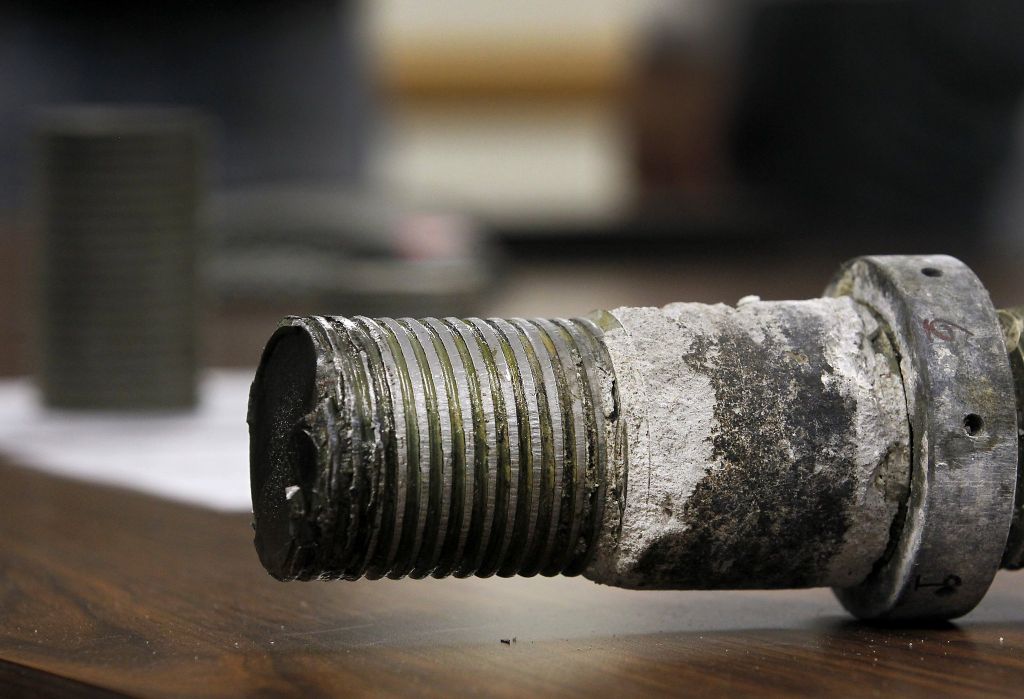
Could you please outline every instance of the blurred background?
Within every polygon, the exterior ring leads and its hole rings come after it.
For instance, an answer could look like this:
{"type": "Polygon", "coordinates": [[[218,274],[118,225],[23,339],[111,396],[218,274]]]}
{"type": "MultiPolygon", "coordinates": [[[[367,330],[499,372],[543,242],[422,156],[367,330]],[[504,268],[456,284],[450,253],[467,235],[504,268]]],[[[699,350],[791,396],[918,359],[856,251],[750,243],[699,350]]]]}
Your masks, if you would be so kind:
{"type": "MultiPolygon", "coordinates": [[[[0,20],[0,375],[43,374],[43,383],[67,383],[68,365],[88,370],[81,346],[95,342],[93,366],[112,361],[101,340],[67,328],[163,325],[166,337],[191,336],[172,360],[184,367],[253,367],[277,320],[284,314],[447,315],[569,315],[624,305],[658,305],[677,300],[734,302],[748,292],[779,299],[818,296],[839,263],[853,255],[886,252],[950,252],[974,266],[1000,305],[1024,301],[1015,271],[1024,247],[1021,91],[1024,87],[1024,6],[1008,0],[853,1],[599,0],[393,0],[217,3],[177,2],[74,4],[27,0],[3,3],[0,20]]],[[[117,335],[117,344],[164,347],[170,341],[153,333],[117,335]]],[[[163,357],[139,377],[173,362],[163,357]]],[[[188,406],[187,392],[170,400],[188,406]]]]}

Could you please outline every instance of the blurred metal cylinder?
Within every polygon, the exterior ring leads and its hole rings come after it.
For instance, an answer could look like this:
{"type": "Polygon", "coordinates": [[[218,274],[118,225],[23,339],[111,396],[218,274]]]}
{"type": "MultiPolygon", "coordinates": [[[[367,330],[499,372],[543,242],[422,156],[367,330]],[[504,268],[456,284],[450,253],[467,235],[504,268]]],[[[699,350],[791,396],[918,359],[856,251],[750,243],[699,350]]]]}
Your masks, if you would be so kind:
{"type": "Polygon", "coordinates": [[[37,122],[35,148],[38,218],[42,234],[42,309],[40,381],[45,403],[53,407],[91,409],[170,409],[191,407],[195,403],[197,370],[199,211],[204,183],[205,124],[199,115],[186,109],[127,107],[72,107],[46,111],[37,122]]]}

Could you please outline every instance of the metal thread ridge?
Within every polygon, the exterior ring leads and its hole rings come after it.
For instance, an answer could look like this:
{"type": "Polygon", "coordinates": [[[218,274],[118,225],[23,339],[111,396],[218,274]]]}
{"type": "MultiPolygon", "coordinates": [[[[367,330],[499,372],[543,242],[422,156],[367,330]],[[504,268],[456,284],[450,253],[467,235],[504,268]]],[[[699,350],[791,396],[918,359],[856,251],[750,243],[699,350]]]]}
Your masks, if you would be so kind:
{"type": "Polygon", "coordinates": [[[183,108],[61,107],[41,113],[33,142],[35,215],[41,235],[40,262],[40,385],[46,405],[72,409],[182,409],[195,405],[199,357],[201,214],[205,184],[206,123],[201,116],[183,108]]]}
{"type": "Polygon", "coordinates": [[[598,325],[588,319],[381,319],[319,317],[287,318],[279,332],[300,329],[311,338],[317,359],[315,391],[310,408],[293,430],[304,438],[315,469],[285,478],[292,542],[283,578],[401,578],[580,574],[590,561],[602,524],[609,454],[613,448],[614,378],[598,325]]]}

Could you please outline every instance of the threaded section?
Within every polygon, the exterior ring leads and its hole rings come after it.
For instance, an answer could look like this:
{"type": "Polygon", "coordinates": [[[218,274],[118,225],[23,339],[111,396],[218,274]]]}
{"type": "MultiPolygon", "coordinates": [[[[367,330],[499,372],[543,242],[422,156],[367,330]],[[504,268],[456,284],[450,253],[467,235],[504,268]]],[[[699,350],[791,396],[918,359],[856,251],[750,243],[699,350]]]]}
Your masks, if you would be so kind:
{"type": "Polygon", "coordinates": [[[250,398],[251,469],[257,549],[267,570],[280,579],[478,576],[579,574],[586,567],[601,529],[615,400],[613,372],[597,325],[589,319],[446,319],[305,317],[286,319],[267,345],[250,398]]]}

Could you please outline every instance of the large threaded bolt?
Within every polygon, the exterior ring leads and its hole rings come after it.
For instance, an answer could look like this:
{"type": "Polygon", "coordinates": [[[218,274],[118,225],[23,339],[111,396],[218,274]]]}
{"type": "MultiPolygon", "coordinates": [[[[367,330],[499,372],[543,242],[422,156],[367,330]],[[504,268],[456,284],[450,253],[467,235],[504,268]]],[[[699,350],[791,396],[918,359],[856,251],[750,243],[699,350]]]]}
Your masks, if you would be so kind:
{"type": "Polygon", "coordinates": [[[986,293],[969,270],[953,258],[862,258],[843,269],[826,298],[792,303],[744,299],[736,305],[673,304],[664,308],[622,308],[572,320],[288,318],[270,339],[254,382],[249,411],[256,547],[266,570],[279,579],[582,574],[598,582],[633,588],[771,588],[833,586],[849,610],[864,617],[950,617],[967,612],[982,596],[998,566],[1020,566],[1021,518],[1013,518],[1017,469],[1015,404],[1007,350],[1018,346],[1004,338],[986,293]],[[950,497],[963,509],[948,512],[950,497]]]}

